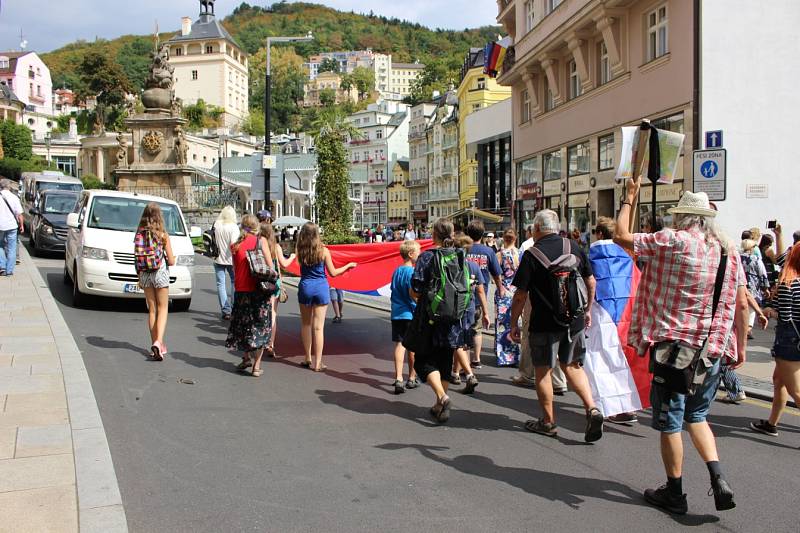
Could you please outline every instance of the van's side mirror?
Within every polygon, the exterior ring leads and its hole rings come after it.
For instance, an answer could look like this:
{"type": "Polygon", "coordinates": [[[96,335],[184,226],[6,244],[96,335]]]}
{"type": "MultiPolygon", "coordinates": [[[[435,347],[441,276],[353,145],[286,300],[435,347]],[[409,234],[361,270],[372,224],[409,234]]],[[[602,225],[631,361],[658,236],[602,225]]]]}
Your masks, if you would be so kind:
{"type": "Polygon", "coordinates": [[[29,214],[36,216],[37,215],[40,213],[38,208],[37,208],[34,207],[29,209],[29,214]]]}
{"type": "Polygon", "coordinates": [[[67,226],[71,228],[79,228],[79,213],[69,213],[67,217],[66,222],[67,226]]]}
{"type": "Polygon", "coordinates": [[[197,226],[191,226],[190,229],[190,237],[193,238],[197,238],[202,237],[202,231],[201,227],[197,226]]]}

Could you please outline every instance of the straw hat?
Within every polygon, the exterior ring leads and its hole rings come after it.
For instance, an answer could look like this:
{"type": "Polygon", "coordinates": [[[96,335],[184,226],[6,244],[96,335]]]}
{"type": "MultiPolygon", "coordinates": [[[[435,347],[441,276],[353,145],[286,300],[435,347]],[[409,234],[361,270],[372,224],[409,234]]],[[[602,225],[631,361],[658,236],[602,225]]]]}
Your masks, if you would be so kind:
{"type": "Polygon", "coordinates": [[[707,194],[703,192],[696,193],[689,191],[685,191],[681,197],[677,206],[667,210],[671,214],[689,214],[710,217],[715,217],[718,212],[711,208],[707,194]]]}

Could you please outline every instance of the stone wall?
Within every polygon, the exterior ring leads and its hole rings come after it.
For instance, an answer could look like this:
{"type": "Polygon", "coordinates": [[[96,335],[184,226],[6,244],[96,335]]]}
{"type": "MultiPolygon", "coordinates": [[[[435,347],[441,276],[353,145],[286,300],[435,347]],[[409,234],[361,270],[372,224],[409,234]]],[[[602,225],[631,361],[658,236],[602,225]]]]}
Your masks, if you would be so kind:
{"type": "Polygon", "coordinates": [[[186,222],[189,227],[194,226],[199,226],[204,231],[210,228],[215,221],[219,214],[220,209],[184,209],[183,212],[186,222]]]}

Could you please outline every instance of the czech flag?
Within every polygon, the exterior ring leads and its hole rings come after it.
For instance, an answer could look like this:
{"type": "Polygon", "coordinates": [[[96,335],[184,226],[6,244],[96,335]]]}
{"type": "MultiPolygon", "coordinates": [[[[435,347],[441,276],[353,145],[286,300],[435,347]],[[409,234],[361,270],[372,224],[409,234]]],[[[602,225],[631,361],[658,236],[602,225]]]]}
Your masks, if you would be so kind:
{"type": "Polygon", "coordinates": [[[636,292],[641,274],[630,256],[611,240],[600,240],[591,245],[589,255],[597,285],[594,305],[591,312],[592,324],[587,330],[585,369],[592,388],[594,400],[605,416],[637,411],[650,406],[650,377],[648,357],[638,357],[634,348],[627,345],[627,340],[636,292]]]}
{"type": "MultiPolygon", "coordinates": [[[[340,276],[333,278],[328,275],[328,281],[331,287],[357,293],[378,296],[378,295],[389,296],[392,276],[397,267],[404,264],[399,252],[400,245],[404,241],[391,241],[393,242],[380,243],[345,245],[334,245],[328,246],[334,266],[339,267],[354,261],[358,266],[340,276]]],[[[420,244],[421,252],[433,247],[433,241],[429,239],[416,241],[420,244]]],[[[287,270],[295,275],[300,276],[300,266],[296,259],[287,270]]]]}

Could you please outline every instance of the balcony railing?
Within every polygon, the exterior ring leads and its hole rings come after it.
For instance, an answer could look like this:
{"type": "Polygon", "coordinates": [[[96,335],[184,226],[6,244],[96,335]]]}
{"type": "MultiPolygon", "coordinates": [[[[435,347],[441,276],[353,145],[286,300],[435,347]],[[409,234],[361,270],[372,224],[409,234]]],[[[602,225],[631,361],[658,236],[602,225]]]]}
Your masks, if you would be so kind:
{"type": "Polygon", "coordinates": [[[421,132],[415,132],[409,133],[408,139],[411,140],[419,139],[423,139],[426,137],[426,133],[423,131],[421,132]]]}
{"type": "Polygon", "coordinates": [[[442,167],[441,175],[444,177],[445,176],[453,176],[454,172],[454,167],[453,167],[449,165],[446,165],[442,167]]]}
{"type": "Polygon", "coordinates": [[[425,178],[417,178],[419,179],[415,179],[409,180],[407,186],[409,187],[413,187],[418,186],[427,185],[429,179],[425,178]]]}
{"type": "Polygon", "coordinates": [[[452,148],[456,146],[457,144],[457,140],[455,139],[448,139],[443,142],[442,147],[443,150],[452,148]]]}
{"type": "Polygon", "coordinates": [[[429,193],[429,200],[434,201],[453,200],[457,200],[459,197],[459,193],[456,191],[448,191],[444,192],[429,193]]]}

